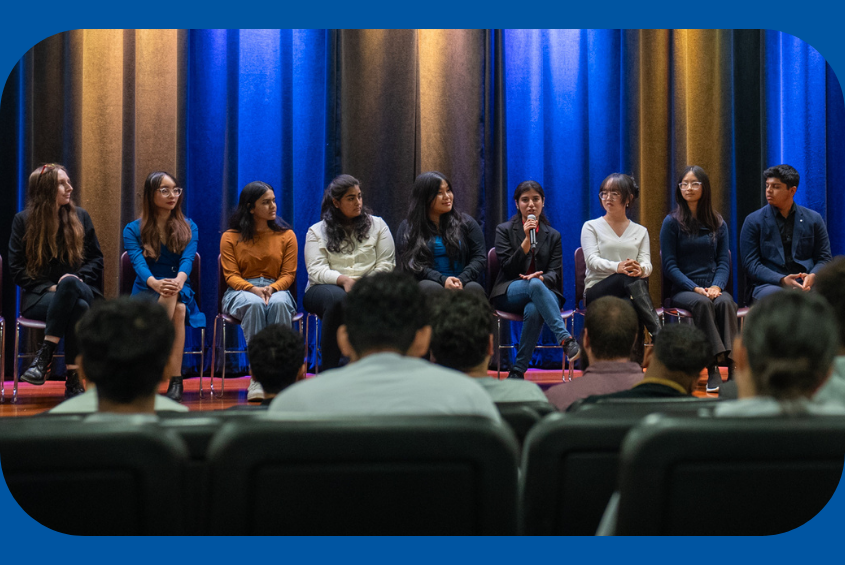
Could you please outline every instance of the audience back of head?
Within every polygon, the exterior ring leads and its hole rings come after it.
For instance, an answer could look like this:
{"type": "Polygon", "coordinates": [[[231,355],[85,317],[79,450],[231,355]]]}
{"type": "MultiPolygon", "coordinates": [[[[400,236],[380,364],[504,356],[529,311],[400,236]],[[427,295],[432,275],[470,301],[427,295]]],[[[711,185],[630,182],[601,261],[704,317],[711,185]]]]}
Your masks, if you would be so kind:
{"type": "Polygon", "coordinates": [[[300,335],[291,328],[277,324],[271,324],[255,334],[248,345],[248,352],[252,376],[262,387],[266,394],[274,395],[295,382],[304,370],[303,361],[305,353],[304,341],[300,335]]]}
{"type": "Polygon", "coordinates": [[[143,398],[153,397],[163,377],[164,370],[170,355],[174,337],[174,328],[164,308],[155,302],[124,297],[111,300],[96,302],[80,321],[77,328],[82,369],[86,379],[94,383],[99,397],[116,404],[129,404],[143,398]]]}
{"type": "Polygon", "coordinates": [[[621,359],[629,359],[636,338],[639,322],[635,311],[630,302],[616,297],[607,296],[589,303],[585,317],[584,325],[589,341],[590,362],[621,359]]]}
{"type": "Polygon", "coordinates": [[[749,312],[742,333],[742,345],[746,351],[748,371],[755,396],[768,396],[780,400],[788,400],[811,396],[828,377],[832,361],[838,348],[838,330],[836,321],[828,303],[822,297],[812,293],[791,291],[778,293],[761,299],[749,312]]]}
{"type": "Polygon", "coordinates": [[[654,346],[646,376],[669,379],[680,384],[692,392],[701,372],[712,360],[712,348],[706,335],[693,325],[677,323],[664,326],[661,331],[654,339],[654,346]]]}
{"type": "Polygon", "coordinates": [[[432,307],[432,328],[431,351],[437,363],[457,371],[466,372],[482,364],[488,356],[492,331],[492,311],[487,300],[473,293],[467,292],[446,292],[437,296],[432,307]]]}
{"type": "Polygon", "coordinates": [[[838,325],[839,348],[841,353],[845,348],[845,256],[838,256],[817,273],[814,290],[825,299],[831,306],[838,325]]]}
{"type": "Polygon", "coordinates": [[[345,338],[358,357],[380,350],[394,350],[408,355],[413,344],[416,349],[423,347],[422,351],[412,353],[422,355],[428,347],[430,337],[429,314],[425,298],[414,279],[409,275],[398,272],[383,272],[369,275],[356,282],[347,297],[344,312],[345,327],[341,327],[341,334],[345,330],[345,338]],[[426,343],[415,345],[415,340],[421,340],[426,343]]]}

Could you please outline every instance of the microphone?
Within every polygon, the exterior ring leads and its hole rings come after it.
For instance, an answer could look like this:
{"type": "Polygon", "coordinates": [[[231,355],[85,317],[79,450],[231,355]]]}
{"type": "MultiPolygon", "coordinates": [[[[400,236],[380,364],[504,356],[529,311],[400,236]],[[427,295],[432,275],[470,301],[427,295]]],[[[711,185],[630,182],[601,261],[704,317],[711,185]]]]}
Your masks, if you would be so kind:
{"type": "MultiPolygon", "coordinates": [[[[537,244],[536,237],[536,228],[529,232],[530,242],[530,246],[532,250],[536,249],[537,244]]],[[[529,214],[527,218],[528,220],[532,220],[536,221],[536,218],[534,214],[529,214]]]]}

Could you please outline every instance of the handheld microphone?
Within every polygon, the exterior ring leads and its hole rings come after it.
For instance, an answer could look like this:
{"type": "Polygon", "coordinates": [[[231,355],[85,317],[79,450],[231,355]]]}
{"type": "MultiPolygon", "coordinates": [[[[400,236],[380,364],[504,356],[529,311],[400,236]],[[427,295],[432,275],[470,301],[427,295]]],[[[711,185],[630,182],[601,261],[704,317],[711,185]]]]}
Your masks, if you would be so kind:
{"type": "MultiPolygon", "coordinates": [[[[536,249],[537,244],[536,237],[536,228],[529,231],[530,242],[530,246],[532,250],[536,249]]],[[[536,218],[534,214],[528,214],[528,220],[532,220],[536,221],[536,218]]]]}

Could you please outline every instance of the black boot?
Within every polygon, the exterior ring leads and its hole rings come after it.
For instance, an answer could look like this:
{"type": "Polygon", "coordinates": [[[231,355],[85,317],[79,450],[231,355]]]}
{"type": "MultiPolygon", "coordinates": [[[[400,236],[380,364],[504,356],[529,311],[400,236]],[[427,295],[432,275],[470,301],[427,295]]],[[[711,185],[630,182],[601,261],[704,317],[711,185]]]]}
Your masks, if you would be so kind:
{"type": "Polygon", "coordinates": [[[651,301],[648,291],[648,288],[644,280],[640,279],[627,286],[631,295],[631,300],[639,318],[653,338],[659,333],[660,327],[660,321],[651,301]]]}
{"type": "Polygon", "coordinates": [[[50,373],[53,355],[58,344],[45,340],[40,347],[28,369],[20,376],[20,380],[38,386],[43,385],[47,379],[50,373]]]}
{"type": "Polygon", "coordinates": [[[168,388],[165,394],[165,396],[177,402],[181,402],[183,393],[183,377],[179,376],[180,377],[171,377],[168,388]]]}
{"type": "Polygon", "coordinates": [[[85,391],[79,379],[77,370],[72,369],[68,369],[66,377],[65,393],[64,395],[65,399],[69,399],[85,392],[85,391]]]}

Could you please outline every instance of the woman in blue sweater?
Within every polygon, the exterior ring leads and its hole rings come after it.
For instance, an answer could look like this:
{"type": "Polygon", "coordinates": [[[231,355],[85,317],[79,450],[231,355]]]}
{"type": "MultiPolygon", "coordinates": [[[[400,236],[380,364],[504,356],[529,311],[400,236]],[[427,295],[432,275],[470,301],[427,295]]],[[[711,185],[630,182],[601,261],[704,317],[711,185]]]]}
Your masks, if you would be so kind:
{"type": "Polygon", "coordinates": [[[676,206],[673,212],[665,218],[660,234],[660,241],[664,275],[670,285],[672,306],[689,310],[692,314],[695,325],[707,334],[712,347],[713,361],[708,368],[708,392],[718,392],[721,382],[717,362],[721,357],[732,367],[730,356],[733,340],[737,332],[737,307],[731,295],[725,290],[730,274],[729,244],[727,226],[720,214],[713,209],[709,177],[701,167],[689,166],[681,173],[675,193],[676,206]]]}

